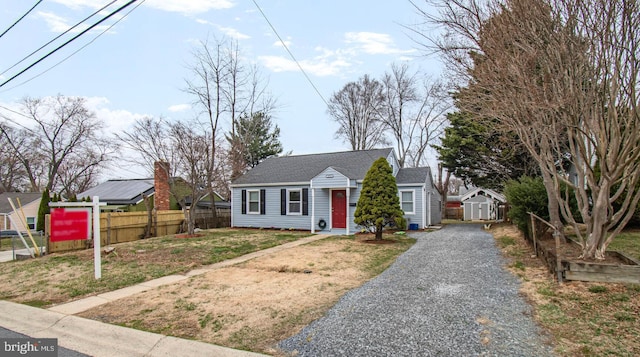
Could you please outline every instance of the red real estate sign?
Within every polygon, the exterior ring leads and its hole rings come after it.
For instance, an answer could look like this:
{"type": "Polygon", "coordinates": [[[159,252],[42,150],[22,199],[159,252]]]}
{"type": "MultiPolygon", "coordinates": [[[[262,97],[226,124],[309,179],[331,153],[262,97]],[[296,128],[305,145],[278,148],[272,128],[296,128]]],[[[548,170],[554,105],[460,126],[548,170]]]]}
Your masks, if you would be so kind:
{"type": "Polygon", "coordinates": [[[75,209],[55,208],[51,210],[51,231],[50,236],[51,242],[55,242],[73,240],[85,240],[89,238],[90,232],[90,210],[84,209],[75,209]]]}

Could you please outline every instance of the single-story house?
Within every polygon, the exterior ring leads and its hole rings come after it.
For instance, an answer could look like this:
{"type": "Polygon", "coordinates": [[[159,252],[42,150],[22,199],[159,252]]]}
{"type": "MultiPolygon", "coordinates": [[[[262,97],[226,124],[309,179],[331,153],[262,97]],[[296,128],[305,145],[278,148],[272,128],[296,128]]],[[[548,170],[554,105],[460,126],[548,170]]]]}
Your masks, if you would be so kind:
{"type": "Polygon", "coordinates": [[[0,194],[0,230],[13,230],[23,232],[27,231],[27,227],[31,230],[36,230],[38,213],[40,202],[42,197],[42,193],[27,193],[5,192],[0,194]],[[18,213],[14,211],[9,202],[8,198],[10,198],[16,207],[17,210],[21,210],[18,206],[18,199],[19,201],[26,220],[26,227],[18,213]],[[11,223],[12,220],[14,224],[11,223]]]}
{"type": "MultiPolygon", "coordinates": [[[[98,196],[100,201],[108,205],[101,207],[102,211],[136,212],[141,211],[146,211],[147,208],[144,203],[143,197],[152,197],[151,208],[155,206],[157,187],[166,187],[166,191],[170,185],[179,185],[183,184],[183,180],[179,178],[171,178],[169,184],[159,183],[155,178],[144,178],[140,179],[114,179],[106,181],[78,195],[79,198],[98,196]]],[[[215,193],[214,198],[215,206],[218,211],[230,210],[230,204],[223,199],[219,194],[215,193]]],[[[162,209],[168,210],[169,209],[177,210],[182,208],[173,196],[166,192],[165,195],[168,205],[162,209]]],[[[202,210],[210,210],[212,205],[210,195],[207,195],[198,202],[197,207],[202,210]]],[[[190,197],[185,197],[188,207],[191,203],[190,197]]]]}
{"type": "Polygon", "coordinates": [[[153,196],[155,192],[154,178],[146,178],[144,179],[115,179],[106,181],[77,195],[79,199],[87,197],[92,198],[97,195],[100,201],[108,205],[101,207],[101,211],[142,211],[146,210],[143,200],[143,196],[153,196]]]}
{"type": "Polygon", "coordinates": [[[491,189],[479,188],[474,188],[461,195],[460,200],[464,208],[464,220],[500,220],[504,219],[501,208],[506,202],[506,197],[503,195],[491,189]]]}
{"type": "Polygon", "coordinates": [[[361,230],[354,222],[354,214],[362,186],[363,179],[375,160],[381,157],[386,158],[392,168],[397,184],[401,205],[408,223],[413,227],[423,228],[441,223],[441,196],[435,188],[429,167],[411,168],[400,168],[393,148],[367,150],[277,157],[268,158],[242,176],[233,181],[231,185],[231,199],[232,207],[231,226],[236,227],[253,227],[295,229],[328,232],[335,234],[352,234],[361,230]]]}

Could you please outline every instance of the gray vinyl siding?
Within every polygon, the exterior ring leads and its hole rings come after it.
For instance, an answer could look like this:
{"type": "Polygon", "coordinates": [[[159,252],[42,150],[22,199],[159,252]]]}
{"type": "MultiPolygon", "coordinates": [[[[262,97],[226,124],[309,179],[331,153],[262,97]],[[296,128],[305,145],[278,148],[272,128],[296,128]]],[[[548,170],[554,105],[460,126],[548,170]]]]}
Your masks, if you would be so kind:
{"type": "Polygon", "coordinates": [[[409,228],[408,224],[418,224],[419,228],[423,228],[425,226],[425,222],[423,222],[424,212],[426,205],[423,199],[423,186],[406,186],[398,186],[400,201],[402,198],[399,192],[406,191],[412,191],[414,199],[414,212],[409,214],[405,213],[404,217],[407,221],[407,229],[409,228]]]}
{"type": "Polygon", "coordinates": [[[309,191],[309,215],[281,215],[281,189],[296,189],[309,188],[308,185],[294,185],[290,186],[254,187],[234,187],[232,190],[232,227],[254,227],[296,229],[311,230],[311,194],[309,191]],[[242,198],[241,194],[242,190],[258,190],[265,189],[265,214],[242,214],[242,198]]]}
{"type": "Polygon", "coordinates": [[[337,188],[346,187],[349,183],[349,179],[344,175],[335,169],[330,167],[312,179],[314,188],[337,188]]]}
{"type": "MultiPolygon", "coordinates": [[[[315,188],[315,212],[314,223],[316,232],[320,232],[327,233],[330,229],[331,210],[330,209],[330,189],[321,189],[315,188]],[[324,220],[327,226],[322,230],[318,225],[319,220],[324,220]]],[[[310,189],[309,198],[309,215],[312,216],[312,209],[311,205],[313,201],[312,198],[312,193],[310,189]]]]}
{"type": "MultiPolygon", "coordinates": [[[[436,225],[441,224],[442,220],[442,198],[438,191],[432,188],[431,193],[431,199],[429,213],[431,218],[430,225],[436,225]]],[[[428,195],[427,198],[428,200],[428,195]]]]}
{"type": "Polygon", "coordinates": [[[392,151],[387,157],[386,159],[391,166],[392,168],[392,173],[394,177],[396,177],[400,168],[397,159],[396,159],[394,151],[392,151]]]}
{"type": "Polygon", "coordinates": [[[359,233],[362,227],[355,224],[354,219],[356,207],[355,205],[358,201],[362,187],[362,183],[357,183],[357,188],[353,189],[350,189],[350,195],[348,207],[348,221],[350,234],[359,233]]]}

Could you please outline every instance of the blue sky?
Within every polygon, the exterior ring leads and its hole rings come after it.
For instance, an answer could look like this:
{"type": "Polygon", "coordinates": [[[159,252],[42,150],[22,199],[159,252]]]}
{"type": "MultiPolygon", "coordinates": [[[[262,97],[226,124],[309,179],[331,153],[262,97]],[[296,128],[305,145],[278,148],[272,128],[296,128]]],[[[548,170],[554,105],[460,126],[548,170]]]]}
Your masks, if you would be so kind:
{"type": "MultiPolygon", "coordinates": [[[[91,31],[0,89],[0,105],[11,108],[24,96],[39,97],[59,94],[86,97],[90,106],[109,127],[108,132],[119,132],[128,129],[135,119],[145,115],[182,119],[194,115],[190,105],[192,99],[182,91],[196,43],[211,38],[225,36],[237,40],[243,57],[250,63],[259,66],[264,77],[269,79],[268,89],[278,102],[279,108],[272,117],[281,129],[281,140],[285,150],[300,154],[345,150],[350,146],[334,138],[337,126],[326,112],[326,105],[291,59],[253,2],[248,0],[147,0],[105,33],[79,52],[55,67],[50,68],[95,38],[100,31],[91,31]]],[[[405,27],[422,21],[409,1],[355,0],[305,1],[301,0],[255,0],[326,100],[350,81],[355,81],[366,73],[378,79],[394,62],[409,61],[412,69],[436,76],[442,70],[436,58],[426,58],[412,38],[416,37],[405,27]]],[[[26,55],[99,8],[107,4],[110,0],[45,0],[0,39],[0,71],[4,71],[26,55]]],[[[37,2],[1,0],[0,27],[3,31],[37,2]]],[[[110,172],[113,176],[127,178],[140,177],[141,173],[133,168],[110,172]]],[[[36,56],[0,76],[2,82],[39,57],[36,56]]],[[[118,0],[109,10],[123,5],[126,1],[118,0]]],[[[104,30],[115,21],[108,21],[99,29],[104,30]]],[[[11,115],[0,107],[0,114],[11,115]]]]}

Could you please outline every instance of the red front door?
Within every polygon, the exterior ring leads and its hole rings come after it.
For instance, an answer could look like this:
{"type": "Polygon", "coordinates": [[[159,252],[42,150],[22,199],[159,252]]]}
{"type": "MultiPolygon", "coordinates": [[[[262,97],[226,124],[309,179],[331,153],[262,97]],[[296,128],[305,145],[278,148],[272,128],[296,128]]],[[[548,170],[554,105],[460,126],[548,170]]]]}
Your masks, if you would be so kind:
{"type": "Polygon", "coordinates": [[[332,193],[332,228],[346,228],[346,220],[347,216],[346,211],[347,211],[346,192],[345,190],[333,190],[332,193]]]}

